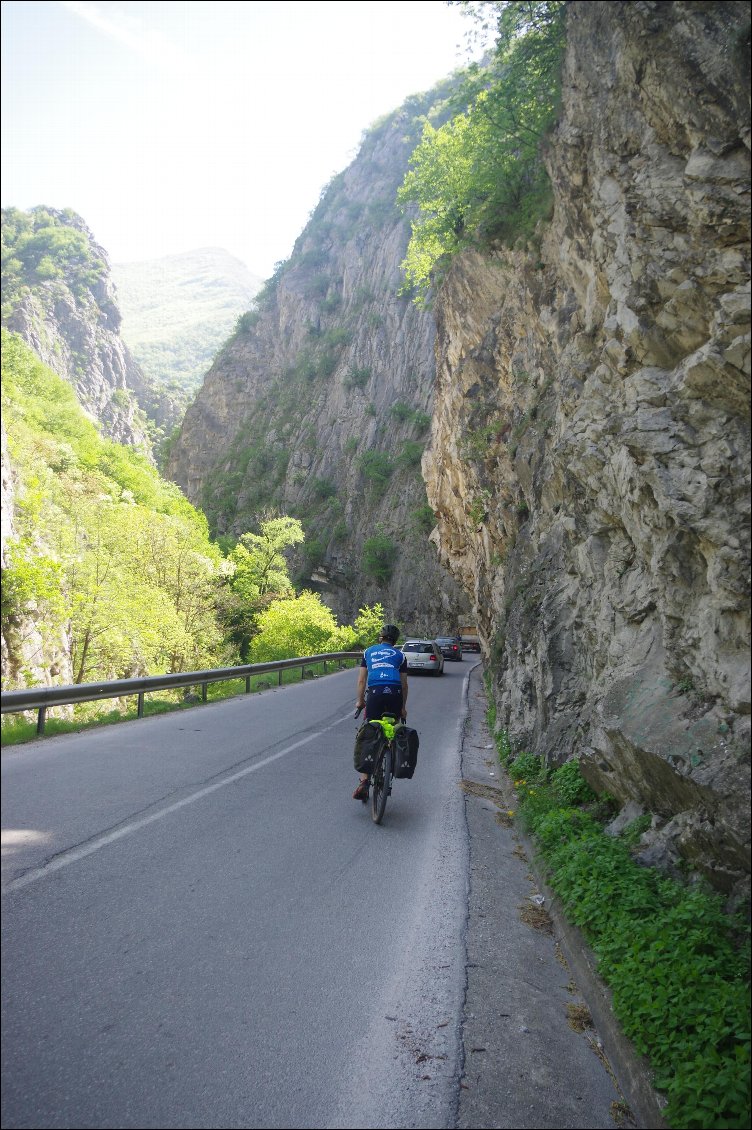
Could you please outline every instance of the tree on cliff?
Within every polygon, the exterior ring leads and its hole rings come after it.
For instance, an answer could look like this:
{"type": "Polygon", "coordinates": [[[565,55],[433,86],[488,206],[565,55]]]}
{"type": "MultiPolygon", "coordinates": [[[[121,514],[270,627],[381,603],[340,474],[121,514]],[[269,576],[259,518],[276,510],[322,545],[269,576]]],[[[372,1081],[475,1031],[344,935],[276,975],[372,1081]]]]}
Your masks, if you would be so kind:
{"type": "Polygon", "coordinates": [[[452,100],[461,110],[437,130],[426,121],[422,138],[411,158],[411,166],[397,195],[400,205],[417,204],[420,210],[402,267],[406,278],[405,289],[415,289],[418,302],[424,301],[436,270],[464,245],[509,242],[531,235],[538,220],[548,211],[550,196],[549,181],[541,157],[541,145],[556,116],[559,102],[560,67],[564,38],[564,3],[553,0],[533,3],[503,2],[465,5],[481,22],[495,16],[497,38],[492,58],[487,65],[473,64],[452,100]]]}

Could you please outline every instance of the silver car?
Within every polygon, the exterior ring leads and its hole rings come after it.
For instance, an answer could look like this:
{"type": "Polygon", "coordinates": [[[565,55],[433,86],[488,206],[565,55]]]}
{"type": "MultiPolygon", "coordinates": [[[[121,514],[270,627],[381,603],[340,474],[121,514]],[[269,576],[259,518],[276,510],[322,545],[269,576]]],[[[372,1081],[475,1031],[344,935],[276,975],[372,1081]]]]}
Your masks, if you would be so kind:
{"type": "Polygon", "coordinates": [[[408,671],[425,671],[438,677],[444,673],[444,660],[441,650],[435,641],[422,639],[408,639],[400,648],[407,658],[408,671]]]}

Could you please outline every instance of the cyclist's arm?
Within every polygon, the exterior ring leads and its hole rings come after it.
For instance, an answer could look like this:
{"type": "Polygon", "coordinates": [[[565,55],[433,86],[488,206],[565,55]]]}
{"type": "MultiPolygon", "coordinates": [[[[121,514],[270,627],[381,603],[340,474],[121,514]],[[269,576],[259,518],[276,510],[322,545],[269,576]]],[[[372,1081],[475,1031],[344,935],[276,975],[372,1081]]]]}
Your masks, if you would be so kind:
{"type": "Polygon", "coordinates": [[[357,699],[356,704],[356,708],[365,707],[365,695],[367,675],[367,668],[361,667],[358,672],[357,699]]]}
{"type": "Polygon", "coordinates": [[[402,712],[402,719],[406,718],[406,706],[408,695],[408,684],[406,672],[400,672],[400,677],[402,689],[402,697],[403,701],[402,712]]]}

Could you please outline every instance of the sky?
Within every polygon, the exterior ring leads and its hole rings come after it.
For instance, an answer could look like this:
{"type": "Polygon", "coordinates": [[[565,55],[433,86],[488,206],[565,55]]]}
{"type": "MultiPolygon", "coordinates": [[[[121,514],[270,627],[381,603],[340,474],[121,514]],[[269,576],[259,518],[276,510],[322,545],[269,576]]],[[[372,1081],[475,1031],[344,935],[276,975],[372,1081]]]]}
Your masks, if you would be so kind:
{"type": "Polygon", "coordinates": [[[2,206],[26,209],[39,205],[76,210],[113,263],[147,260],[204,247],[221,247],[245,262],[252,273],[266,279],[289,254],[328,181],[355,159],[362,132],[412,94],[422,92],[468,61],[467,34],[474,25],[459,9],[440,0],[257,2],[34,2],[2,2],[2,206]]]}

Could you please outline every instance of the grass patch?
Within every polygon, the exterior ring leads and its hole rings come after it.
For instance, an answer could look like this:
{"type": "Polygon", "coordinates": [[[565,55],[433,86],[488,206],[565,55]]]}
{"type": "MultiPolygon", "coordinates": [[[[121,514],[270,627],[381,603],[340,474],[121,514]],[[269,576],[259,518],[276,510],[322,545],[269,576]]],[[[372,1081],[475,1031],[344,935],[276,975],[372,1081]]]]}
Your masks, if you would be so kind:
{"type": "Polygon", "coordinates": [[[721,897],[702,885],[686,886],[636,862],[630,851],[644,828],[644,818],[620,837],[607,836],[600,815],[605,808],[582,778],[575,760],[551,772],[539,758],[525,752],[513,755],[507,733],[496,734],[500,761],[510,771],[519,799],[518,819],[536,844],[537,857],[571,921],[581,929],[597,958],[599,973],[611,989],[615,1013],[625,1034],[649,1061],[655,1073],[655,1086],[668,1098],[664,1114],[669,1125],[684,1130],[742,1130],[750,1125],[750,930],[748,916],[725,914],[721,897]]]}

